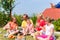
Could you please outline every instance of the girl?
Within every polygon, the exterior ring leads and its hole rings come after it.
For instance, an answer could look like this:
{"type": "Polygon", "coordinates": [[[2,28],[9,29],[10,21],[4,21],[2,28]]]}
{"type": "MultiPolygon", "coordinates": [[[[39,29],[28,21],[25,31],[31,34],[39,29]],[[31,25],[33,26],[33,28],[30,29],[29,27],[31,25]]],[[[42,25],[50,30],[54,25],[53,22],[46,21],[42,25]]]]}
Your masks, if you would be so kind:
{"type": "MultiPolygon", "coordinates": [[[[27,14],[24,14],[23,17],[22,25],[21,26],[23,29],[23,34],[26,35],[26,30],[27,26],[26,28],[28,18],[29,18],[27,14]]],[[[32,24],[33,24],[32,20],[30,19],[29,19],[32,24]]]]}
{"type": "Polygon", "coordinates": [[[42,30],[42,29],[46,23],[42,15],[38,15],[37,17],[36,26],[36,30],[38,31],[42,30]]]}
{"type": "Polygon", "coordinates": [[[39,40],[54,40],[54,25],[52,24],[50,19],[48,19],[46,23],[47,23],[45,26],[45,34],[43,34],[37,37],[38,39],[39,40]]]}
{"type": "Polygon", "coordinates": [[[26,30],[26,34],[27,33],[32,35],[34,32],[34,27],[32,23],[31,23],[29,19],[28,18],[27,23],[26,28],[27,26],[26,30]]]}
{"type": "Polygon", "coordinates": [[[41,34],[41,30],[45,27],[44,26],[46,23],[42,15],[38,14],[40,15],[37,15],[36,27],[35,29],[36,31],[34,34],[34,38],[38,39],[35,37],[38,37],[36,36],[41,34]]]}
{"type": "Polygon", "coordinates": [[[18,28],[16,21],[16,20],[13,16],[12,19],[9,23],[8,21],[7,25],[2,29],[7,29],[7,33],[9,33],[8,37],[11,37],[9,36],[17,33],[18,33],[17,27],[18,28]]]}

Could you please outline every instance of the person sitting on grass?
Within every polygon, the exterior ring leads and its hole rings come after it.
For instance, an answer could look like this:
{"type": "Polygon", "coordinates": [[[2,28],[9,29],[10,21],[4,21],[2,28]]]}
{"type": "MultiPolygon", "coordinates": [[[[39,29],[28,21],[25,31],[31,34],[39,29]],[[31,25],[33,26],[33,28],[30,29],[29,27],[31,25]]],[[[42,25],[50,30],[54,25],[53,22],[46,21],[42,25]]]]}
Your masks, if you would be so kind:
{"type": "Polygon", "coordinates": [[[46,22],[46,25],[44,26],[45,28],[46,29],[42,31],[44,32],[45,30],[45,33],[36,37],[38,38],[36,39],[41,40],[54,40],[54,25],[50,22],[52,22],[49,18],[46,22]]]}
{"type": "Polygon", "coordinates": [[[18,33],[18,29],[17,31],[18,26],[16,22],[16,18],[12,17],[11,21],[10,21],[2,28],[5,30],[7,30],[7,35],[5,35],[9,37],[12,36],[14,34],[18,33]]]}
{"type": "Polygon", "coordinates": [[[29,19],[28,18],[27,23],[26,28],[27,26],[26,30],[26,34],[30,34],[31,36],[34,32],[34,27],[32,23],[31,23],[29,19]]]}
{"type": "Polygon", "coordinates": [[[36,36],[41,34],[41,30],[45,27],[44,26],[46,23],[42,15],[40,14],[37,15],[36,27],[35,29],[36,31],[34,34],[34,38],[38,39],[36,37],[36,36]]]}
{"type": "MultiPolygon", "coordinates": [[[[26,35],[26,30],[27,26],[26,28],[28,18],[29,18],[27,14],[24,14],[23,16],[23,20],[21,26],[23,30],[23,34],[26,35]]],[[[33,24],[32,20],[30,19],[29,19],[32,24],[33,24]]]]}

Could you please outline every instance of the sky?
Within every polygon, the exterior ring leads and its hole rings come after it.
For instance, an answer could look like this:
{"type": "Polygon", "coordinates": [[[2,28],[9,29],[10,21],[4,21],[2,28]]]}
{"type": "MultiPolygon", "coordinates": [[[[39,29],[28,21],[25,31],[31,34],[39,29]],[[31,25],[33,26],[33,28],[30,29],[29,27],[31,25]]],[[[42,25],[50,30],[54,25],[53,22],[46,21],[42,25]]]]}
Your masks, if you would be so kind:
{"type": "Polygon", "coordinates": [[[25,14],[25,13],[31,16],[31,15],[35,13],[35,14],[40,13],[42,13],[46,8],[50,8],[50,3],[57,4],[59,1],[60,3],[60,0],[15,0],[15,6],[16,4],[15,8],[14,8],[12,13],[14,14],[15,13],[19,15],[20,14],[25,14]]]}

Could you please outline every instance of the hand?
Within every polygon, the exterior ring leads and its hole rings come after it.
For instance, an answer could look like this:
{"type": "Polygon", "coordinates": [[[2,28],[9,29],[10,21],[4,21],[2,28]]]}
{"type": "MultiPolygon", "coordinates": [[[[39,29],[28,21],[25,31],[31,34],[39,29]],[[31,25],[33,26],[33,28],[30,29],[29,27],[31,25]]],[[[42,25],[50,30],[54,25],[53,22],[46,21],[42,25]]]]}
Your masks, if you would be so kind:
{"type": "Polygon", "coordinates": [[[49,38],[45,38],[45,40],[49,40],[49,38]]]}

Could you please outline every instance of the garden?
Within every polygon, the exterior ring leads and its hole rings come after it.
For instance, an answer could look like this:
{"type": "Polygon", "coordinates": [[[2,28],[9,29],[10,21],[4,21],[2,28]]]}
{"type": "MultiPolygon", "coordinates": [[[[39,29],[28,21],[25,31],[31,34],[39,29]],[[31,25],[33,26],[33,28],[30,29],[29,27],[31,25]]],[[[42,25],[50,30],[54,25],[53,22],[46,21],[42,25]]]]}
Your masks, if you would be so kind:
{"type": "MultiPolygon", "coordinates": [[[[16,5],[14,4],[15,2],[15,0],[0,0],[0,40],[15,40],[15,38],[12,38],[14,39],[4,37],[4,35],[6,32],[7,31],[3,30],[3,28],[7,23],[8,22],[11,20],[11,17],[14,16],[16,18],[18,26],[20,27],[21,25],[22,19],[22,15],[13,14],[12,16],[12,14],[12,12],[14,8],[16,5]],[[1,10],[4,9],[3,11],[1,10]]],[[[60,19],[56,20],[55,19],[52,23],[54,24],[54,26],[55,30],[54,28],[55,32],[56,40],[60,40],[60,19]]],[[[36,15],[35,14],[31,17],[30,18],[32,19],[34,26],[36,22],[36,15]]],[[[24,37],[26,38],[24,39],[29,40],[35,40],[32,36],[29,35],[24,37]]]]}
{"type": "MultiPolygon", "coordinates": [[[[11,40],[15,40],[13,39],[5,38],[4,35],[6,32],[6,31],[2,29],[6,23],[10,20],[9,14],[6,14],[2,12],[0,12],[0,40],[9,40],[7,39],[11,40]]],[[[58,40],[60,40],[60,19],[56,20],[55,20],[51,23],[53,23],[55,27],[53,28],[55,28],[55,32],[56,38],[58,40]]],[[[15,14],[13,15],[17,20],[18,25],[20,28],[22,20],[22,15],[19,15],[15,14]]],[[[36,21],[36,15],[32,15],[34,16],[30,17],[35,25],[36,21]]],[[[26,38],[25,36],[26,40],[36,40],[34,38],[30,36],[26,36],[26,38]]]]}

